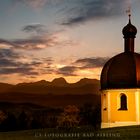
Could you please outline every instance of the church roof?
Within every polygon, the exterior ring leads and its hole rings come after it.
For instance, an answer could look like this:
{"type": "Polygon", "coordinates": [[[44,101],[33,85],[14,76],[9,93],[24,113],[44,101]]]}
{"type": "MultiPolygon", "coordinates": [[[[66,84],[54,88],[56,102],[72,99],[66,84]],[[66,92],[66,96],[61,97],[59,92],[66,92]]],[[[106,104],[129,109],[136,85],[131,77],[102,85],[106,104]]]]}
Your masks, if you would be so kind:
{"type": "Polygon", "coordinates": [[[126,52],[119,54],[116,56],[110,59],[105,65],[102,71],[101,76],[101,89],[125,88],[136,88],[140,87],[140,54],[136,53],[126,52]]]}

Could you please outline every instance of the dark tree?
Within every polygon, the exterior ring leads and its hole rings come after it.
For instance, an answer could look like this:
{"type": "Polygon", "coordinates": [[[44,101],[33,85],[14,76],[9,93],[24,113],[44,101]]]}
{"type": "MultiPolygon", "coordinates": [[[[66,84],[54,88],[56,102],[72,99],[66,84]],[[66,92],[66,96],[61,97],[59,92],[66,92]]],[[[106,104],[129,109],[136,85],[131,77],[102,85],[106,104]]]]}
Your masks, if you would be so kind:
{"type": "Polygon", "coordinates": [[[13,115],[15,114],[13,114],[9,112],[7,113],[6,114],[7,117],[0,123],[0,131],[12,131],[17,130],[17,121],[15,116],[13,115]]]}
{"type": "Polygon", "coordinates": [[[24,130],[28,128],[27,127],[28,122],[26,113],[23,111],[22,111],[18,118],[18,125],[20,130],[24,130]]]}
{"type": "Polygon", "coordinates": [[[100,112],[100,105],[94,106],[91,104],[88,103],[84,105],[80,110],[80,116],[81,118],[80,125],[89,126],[93,126],[95,128],[99,128],[96,126],[100,126],[101,119],[100,115],[101,117],[100,112]]]}
{"type": "Polygon", "coordinates": [[[31,128],[33,129],[37,129],[41,128],[41,125],[39,121],[35,119],[33,119],[31,123],[31,128]]]}

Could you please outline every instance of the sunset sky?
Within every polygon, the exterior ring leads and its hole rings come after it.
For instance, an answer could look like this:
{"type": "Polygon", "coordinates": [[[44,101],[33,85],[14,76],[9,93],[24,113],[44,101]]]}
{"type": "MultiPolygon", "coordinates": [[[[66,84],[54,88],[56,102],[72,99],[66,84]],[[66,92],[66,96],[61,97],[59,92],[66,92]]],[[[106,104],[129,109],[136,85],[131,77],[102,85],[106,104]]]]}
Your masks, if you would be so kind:
{"type": "Polygon", "coordinates": [[[111,57],[123,51],[123,40],[122,29],[128,22],[128,17],[126,12],[131,2],[132,14],[132,23],[137,27],[138,31],[135,48],[136,52],[140,52],[140,33],[139,35],[140,27],[140,0],[64,0],[1,0],[0,3],[0,82],[5,82],[15,84],[21,82],[31,82],[38,81],[43,79],[49,81],[53,80],[54,78],[63,77],[69,82],[75,82],[83,78],[94,78],[99,79],[101,70],[105,62],[111,57]]]}

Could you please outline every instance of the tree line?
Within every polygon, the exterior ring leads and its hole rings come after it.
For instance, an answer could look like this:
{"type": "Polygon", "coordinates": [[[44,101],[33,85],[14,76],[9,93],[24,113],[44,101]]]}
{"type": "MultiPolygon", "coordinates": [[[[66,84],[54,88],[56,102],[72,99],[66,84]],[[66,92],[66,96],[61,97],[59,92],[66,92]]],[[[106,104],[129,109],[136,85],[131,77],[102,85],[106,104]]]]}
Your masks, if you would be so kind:
{"type": "Polygon", "coordinates": [[[30,109],[21,109],[17,111],[15,110],[0,110],[0,130],[1,132],[8,131],[27,130],[31,129],[50,128],[68,128],[79,127],[88,126],[93,127],[96,129],[100,128],[101,116],[100,109],[100,105],[94,106],[90,104],[86,103],[88,104],[84,104],[82,107],[78,107],[74,105],[69,105],[63,108],[56,108],[30,109]]]}

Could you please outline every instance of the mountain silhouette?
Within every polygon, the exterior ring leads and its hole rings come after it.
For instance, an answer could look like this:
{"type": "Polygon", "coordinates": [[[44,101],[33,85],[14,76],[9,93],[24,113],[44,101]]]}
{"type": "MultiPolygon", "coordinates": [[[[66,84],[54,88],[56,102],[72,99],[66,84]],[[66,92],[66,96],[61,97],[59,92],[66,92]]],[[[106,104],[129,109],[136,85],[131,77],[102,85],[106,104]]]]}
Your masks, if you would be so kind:
{"type": "Polygon", "coordinates": [[[89,79],[85,78],[75,83],[67,83],[65,79],[63,78],[57,78],[50,82],[43,80],[35,82],[27,83],[20,83],[16,85],[12,85],[3,83],[0,83],[0,88],[3,90],[0,90],[0,102],[4,102],[21,103],[30,103],[37,104],[43,106],[63,106],[71,104],[76,105],[85,104],[83,103],[89,102],[93,104],[99,103],[100,97],[100,93],[99,91],[100,87],[99,80],[93,79],[89,79]]]}
{"type": "Polygon", "coordinates": [[[79,86],[92,85],[96,85],[99,89],[99,80],[95,79],[92,79],[84,78],[80,80],[76,83],[75,84],[75,85],[79,86]]]}
{"type": "Polygon", "coordinates": [[[8,84],[0,83],[0,86],[2,90],[0,90],[0,93],[10,92],[13,93],[18,93],[35,94],[52,94],[56,95],[75,94],[99,94],[100,84],[99,85],[99,80],[93,79],[89,79],[85,78],[75,83],[67,83],[65,79],[63,78],[59,78],[55,79],[51,82],[50,82],[43,80],[35,82],[27,83],[20,83],[16,85],[12,85],[8,84]]]}
{"type": "Polygon", "coordinates": [[[68,84],[66,80],[63,78],[62,77],[54,79],[51,83],[53,86],[67,86],[68,84]]]}

